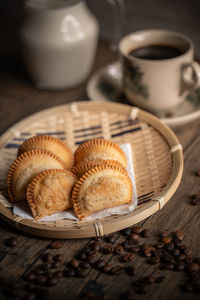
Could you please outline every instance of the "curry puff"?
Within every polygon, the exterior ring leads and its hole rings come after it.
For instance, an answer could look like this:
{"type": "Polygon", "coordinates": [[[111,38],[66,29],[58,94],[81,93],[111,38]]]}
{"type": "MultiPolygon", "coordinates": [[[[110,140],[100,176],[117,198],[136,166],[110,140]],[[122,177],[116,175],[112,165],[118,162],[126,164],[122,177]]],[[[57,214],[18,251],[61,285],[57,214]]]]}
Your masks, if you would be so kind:
{"type": "Polygon", "coordinates": [[[89,161],[84,161],[73,167],[72,172],[78,177],[80,177],[85,173],[91,169],[100,165],[112,165],[110,166],[116,165],[121,167],[122,169],[123,167],[123,165],[117,161],[113,160],[93,160],[89,161]]]}
{"type": "Polygon", "coordinates": [[[80,162],[85,161],[89,161],[98,159],[99,160],[115,160],[119,162],[125,167],[127,166],[127,160],[125,154],[118,144],[114,143],[114,142],[102,139],[93,139],[88,141],[81,144],[76,150],[74,154],[75,158],[75,165],[78,165],[80,162]]]}
{"type": "Polygon", "coordinates": [[[61,170],[49,169],[51,170],[46,170],[36,175],[28,186],[27,189],[27,200],[32,212],[34,219],[38,220],[46,216],[48,216],[58,212],[64,211],[72,207],[71,193],[74,185],[76,181],[76,176],[69,171],[65,170],[61,170]]]}
{"type": "Polygon", "coordinates": [[[111,166],[106,165],[102,165],[94,168],[90,170],[86,173],[80,178],[79,178],[74,187],[72,194],[72,198],[73,206],[76,216],[81,220],[94,213],[103,209],[125,204],[130,204],[132,200],[133,190],[132,183],[125,169],[115,165],[111,166]]]}
{"type": "Polygon", "coordinates": [[[11,202],[18,202],[26,198],[26,190],[27,186],[31,181],[36,174],[44,170],[49,169],[63,169],[65,168],[63,163],[56,155],[49,151],[41,149],[32,150],[25,152],[16,158],[16,159],[11,165],[8,172],[7,179],[8,192],[10,197],[11,202]]]}
{"type": "Polygon", "coordinates": [[[19,155],[27,151],[34,149],[44,149],[52,152],[56,155],[63,161],[65,168],[69,170],[73,167],[74,161],[74,156],[72,150],[61,140],[55,137],[46,135],[41,135],[37,136],[34,136],[26,140],[20,147],[18,151],[18,155],[19,155]]]}

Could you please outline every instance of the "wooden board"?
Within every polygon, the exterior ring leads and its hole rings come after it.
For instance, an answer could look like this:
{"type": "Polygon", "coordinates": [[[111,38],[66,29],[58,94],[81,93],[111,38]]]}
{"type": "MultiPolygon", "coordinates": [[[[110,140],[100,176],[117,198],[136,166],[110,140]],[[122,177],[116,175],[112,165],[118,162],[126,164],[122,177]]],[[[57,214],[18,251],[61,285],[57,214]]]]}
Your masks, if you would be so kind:
{"type": "Polygon", "coordinates": [[[183,169],[183,159],[182,150],[178,140],[172,131],[158,119],[149,113],[127,105],[101,102],[95,103],[87,102],[77,102],[48,109],[33,115],[23,120],[12,127],[0,138],[0,166],[1,170],[0,179],[0,187],[1,191],[0,198],[0,215],[7,222],[23,231],[39,236],[58,238],[78,238],[99,236],[113,232],[134,224],[146,218],[163,207],[175,192],[180,182],[183,169]],[[114,142],[121,143],[129,142],[131,144],[133,156],[133,161],[136,177],[136,183],[139,203],[137,209],[131,213],[124,215],[111,216],[95,221],[82,221],[62,220],[47,222],[40,222],[23,219],[13,215],[11,205],[6,194],[6,175],[11,162],[15,159],[18,147],[23,141],[31,136],[40,134],[48,134],[63,139],[74,151],[78,145],[86,140],[93,138],[103,138],[113,140],[114,142]]]}

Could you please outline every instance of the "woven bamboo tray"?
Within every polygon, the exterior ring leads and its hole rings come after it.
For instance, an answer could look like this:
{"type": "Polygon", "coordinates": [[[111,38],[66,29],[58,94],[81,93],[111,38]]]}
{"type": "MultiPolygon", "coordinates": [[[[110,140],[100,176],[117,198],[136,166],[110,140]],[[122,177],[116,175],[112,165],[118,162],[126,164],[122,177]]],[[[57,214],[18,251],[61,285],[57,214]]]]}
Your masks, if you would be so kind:
{"type": "Polygon", "coordinates": [[[23,231],[39,236],[54,238],[80,238],[97,236],[101,236],[130,226],[148,217],[160,209],[165,205],[175,192],[180,182],[183,169],[183,159],[182,148],[173,132],[157,118],[150,114],[135,107],[121,104],[102,102],[86,102],[77,102],[48,109],[35,114],[21,121],[12,127],[3,134],[0,139],[0,214],[1,218],[13,226],[23,231]],[[55,136],[63,140],[74,150],[81,143],[86,140],[93,138],[103,138],[108,139],[120,144],[129,142],[132,148],[133,160],[138,198],[138,206],[131,214],[111,216],[94,221],[83,221],[63,220],[44,222],[33,221],[14,216],[12,212],[12,205],[9,201],[7,193],[6,180],[8,169],[11,163],[16,157],[17,149],[22,142],[31,136],[40,134],[47,134],[55,136]]]}

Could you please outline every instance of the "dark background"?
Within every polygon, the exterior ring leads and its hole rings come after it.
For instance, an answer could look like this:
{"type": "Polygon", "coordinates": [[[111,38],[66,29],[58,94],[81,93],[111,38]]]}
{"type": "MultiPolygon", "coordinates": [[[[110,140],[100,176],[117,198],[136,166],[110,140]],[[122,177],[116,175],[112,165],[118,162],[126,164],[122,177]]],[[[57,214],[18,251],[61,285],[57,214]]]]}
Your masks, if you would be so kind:
{"type": "MultiPolygon", "coordinates": [[[[118,15],[116,19],[114,19],[116,12],[111,4],[114,0],[87,0],[88,5],[99,21],[100,25],[101,38],[111,39],[115,42],[123,35],[132,31],[150,28],[158,28],[174,30],[181,32],[189,36],[194,41],[197,57],[200,52],[200,0],[124,0],[125,6],[125,16],[123,25],[118,15]],[[118,30],[120,34],[115,35],[118,30]],[[119,30],[121,27],[121,34],[119,30]]],[[[0,0],[0,36],[1,40],[0,47],[0,53],[16,52],[18,48],[18,44],[16,32],[21,19],[23,4],[23,0],[0,0]]]]}

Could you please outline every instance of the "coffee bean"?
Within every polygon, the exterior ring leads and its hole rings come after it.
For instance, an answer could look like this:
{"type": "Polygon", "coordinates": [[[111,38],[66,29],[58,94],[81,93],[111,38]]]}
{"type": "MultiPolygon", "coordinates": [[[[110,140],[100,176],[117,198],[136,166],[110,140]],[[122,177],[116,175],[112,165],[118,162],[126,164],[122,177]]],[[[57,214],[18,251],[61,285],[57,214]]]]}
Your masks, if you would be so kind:
{"type": "Polygon", "coordinates": [[[163,243],[166,244],[170,243],[171,242],[171,238],[167,237],[163,237],[162,240],[163,243]]]}
{"type": "Polygon", "coordinates": [[[188,257],[189,256],[193,253],[192,252],[190,248],[186,248],[184,251],[184,255],[185,253],[188,257]]]}
{"type": "Polygon", "coordinates": [[[40,275],[44,274],[44,269],[42,267],[38,267],[34,269],[34,273],[36,276],[40,276],[40,275]]]}
{"type": "Polygon", "coordinates": [[[132,232],[135,233],[140,234],[142,231],[143,230],[141,226],[136,226],[138,225],[135,226],[132,228],[132,232]]]}
{"type": "Polygon", "coordinates": [[[200,170],[197,170],[196,172],[196,176],[200,177],[200,170]]]}
{"type": "Polygon", "coordinates": [[[97,260],[95,255],[89,255],[87,258],[87,262],[91,264],[94,264],[96,261],[97,260]]]}
{"type": "Polygon", "coordinates": [[[90,264],[87,262],[81,262],[79,266],[81,269],[89,269],[90,268],[90,264]]]}
{"type": "Polygon", "coordinates": [[[18,245],[18,241],[16,237],[12,237],[8,238],[5,242],[5,245],[9,247],[14,247],[18,245]]]}
{"type": "Polygon", "coordinates": [[[164,248],[167,252],[171,252],[174,248],[174,244],[175,243],[171,242],[166,244],[165,243],[164,248]]]}
{"type": "Polygon", "coordinates": [[[170,253],[176,258],[180,255],[180,251],[177,249],[173,249],[170,253]]]}
{"type": "Polygon", "coordinates": [[[95,267],[98,269],[100,269],[105,266],[106,262],[102,259],[98,260],[95,264],[95,267]]]}
{"type": "Polygon", "coordinates": [[[186,266],[186,270],[190,273],[192,273],[200,270],[200,268],[199,264],[195,263],[190,263],[186,266]]]}
{"type": "Polygon", "coordinates": [[[160,262],[160,258],[158,256],[154,256],[150,258],[149,263],[152,264],[158,264],[160,262]]]}
{"type": "Polygon", "coordinates": [[[144,278],[145,282],[149,284],[153,284],[155,281],[155,276],[154,275],[150,275],[148,276],[147,276],[144,278]]]}
{"type": "Polygon", "coordinates": [[[86,277],[88,273],[89,272],[85,269],[81,269],[79,267],[76,271],[76,276],[79,277],[86,277]]]}
{"type": "Polygon", "coordinates": [[[157,249],[162,249],[164,247],[164,243],[162,242],[158,242],[158,244],[156,246],[157,249]]]}
{"type": "Polygon", "coordinates": [[[193,292],[193,287],[191,283],[190,282],[186,282],[182,287],[183,292],[193,292]]]}
{"type": "Polygon", "coordinates": [[[94,251],[99,251],[101,247],[99,242],[97,241],[93,243],[92,248],[94,251]]]}
{"type": "Polygon", "coordinates": [[[109,245],[107,245],[103,247],[102,250],[103,254],[111,254],[113,251],[113,246],[109,245]]]}
{"type": "Polygon", "coordinates": [[[138,286],[136,290],[136,293],[143,294],[147,294],[145,293],[149,292],[149,287],[147,286],[148,285],[142,284],[138,286]]]}
{"type": "Polygon", "coordinates": [[[168,237],[170,233],[170,231],[168,229],[164,231],[159,235],[162,237],[168,237]]]}
{"type": "Polygon", "coordinates": [[[34,283],[30,283],[25,287],[27,291],[33,291],[33,293],[36,289],[36,285],[34,283]]]}
{"type": "Polygon", "coordinates": [[[184,233],[183,235],[182,231],[178,230],[176,230],[174,234],[174,237],[178,240],[182,241],[184,237],[184,233]]]}
{"type": "Polygon", "coordinates": [[[124,236],[127,236],[131,234],[132,230],[129,226],[128,228],[123,229],[121,232],[124,236]]]}
{"type": "Polygon", "coordinates": [[[195,205],[200,205],[200,194],[193,194],[191,198],[191,203],[190,201],[191,204],[197,206],[195,205]]]}
{"type": "Polygon", "coordinates": [[[140,239],[140,235],[136,233],[130,233],[132,234],[128,235],[128,239],[132,241],[138,241],[140,239]]]}
{"type": "Polygon", "coordinates": [[[119,266],[113,266],[110,271],[111,276],[112,275],[115,275],[121,272],[121,267],[119,266]]]}
{"type": "Polygon", "coordinates": [[[31,272],[27,274],[24,278],[24,280],[28,282],[32,282],[35,278],[36,277],[34,273],[31,271],[31,272]]]}
{"type": "Polygon", "coordinates": [[[86,252],[82,251],[84,252],[80,252],[78,255],[78,259],[83,260],[84,260],[88,257],[87,256],[86,252]]]}
{"type": "Polygon", "coordinates": [[[162,258],[162,262],[163,261],[167,263],[174,263],[175,260],[173,256],[169,254],[165,254],[162,258]]]}
{"type": "Polygon", "coordinates": [[[165,277],[164,276],[160,276],[156,278],[155,282],[158,283],[162,283],[164,281],[165,277]]]}
{"type": "Polygon", "coordinates": [[[64,276],[69,277],[74,277],[75,275],[75,270],[72,268],[66,268],[64,272],[64,276]]]}
{"type": "Polygon", "coordinates": [[[43,276],[39,276],[41,277],[37,277],[34,281],[35,284],[42,285],[46,284],[47,280],[47,277],[43,276]]]}
{"type": "Polygon", "coordinates": [[[136,273],[136,268],[133,266],[131,265],[127,267],[126,270],[127,274],[131,276],[134,276],[137,272],[136,273]]]}
{"type": "Polygon", "coordinates": [[[182,243],[182,241],[178,240],[174,240],[175,247],[179,247],[177,248],[181,247],[182,243]]]}
{"type": "Polygon", "coordinates": [[[161,266],[162,269],[170,270],[173,270],[174,268],[174,264],[172,263],[167,263],[161,266]]]}
{"type": "Polygon", "coordinates": [[[184,259],[184,262],[187,264],[191,264],[193,261],[191,257],[186,255],[184,259]]]}
{"type": "Polygon", "coordinates": [[[52,264],[52,268],[59,268],[61,266],[61,262],[60,261],[56,261],[52,264]]]}
{"type": "Polygon", "coordinates": [[[112,267],[110,264],[106,264],[100,269],[105,273],[109,273],[112,267]]]}
{"type": "Polygon", "coordinates": [[[72,259],[69,263],[69,266],[76,269],[79,267],[80,262],[76,259],[72,259]]]}
{"type": "Polygon", "coordinates": [[[41,264],[41,268],[45,271],[49,270],[52,266],[52,264],[50,263],[46,263],[42,265],[41,264]]]}
{"type": "Polygon", "coordinates": [[[116,246],[114,250],[114,254],[121,255],[124,253],[124,249],[121,245],[117,245],[119,246],[116,246]]]}
{"type": "Polygon", "coordinates": [[[151,257],[153,253],[153,251],[154,253],[156,249],[154,248],[156,247],[148,246],[144,251],[143,253],[145,257],[151,257]]]}
{"type": "Polygon", "coordinates": [[[61,271],[56,271],[58,272],[54,272],[54,276],[60,278],[63,276],[63,272],[61,271]]]}
{"type": "Polygon", "coordinates": [[[46,271],[46,277],[49,279],[53,277],[54,276],[54,272],[53,272],[49,270],[48,271],[47,273],[46,271]]]}
{"type": "Polygon", "coordinates": [[[54,261],[59,261],[59,262],[63,261],[63,255],[59,253],[54,256],[54,261]]]}
{"type": "Polygon", "coordinates": [[[51,249],[59,249],[63,247],[61,246],[63,246],[61,242],[57,241],[55,241],[51,243],[49,247],[51,249]]]}
{"type": "Polygon", "coordinates": [[[53,278],[49,278],[46,283],[47,286],[52,287],[50,286],[55,286],[57,283],[58,285],[59,279],[58,277],[51,277],[53,278]]]}
{"type": "Polygon", "coordinates": [[[164,256],[163,255],[165,254],[165,251],[162,249],[158,249],[152,253],[152,255],[160,258],[164,256]]]}
{"type": "Polygon", "coordinates": [[[149,229],[145,229],[141,232],[141,236],[145,238],[149,238],[151,234],[149,229]]]}
{"type": "Polygon", "coordinates": [[[42,255],[41,259],[45,262],[52,262],[53,261],[53,257],[51,253],[48,252],[46,253],[43,255],[42,255]]]}
{"type": "Polygon", "coordinates": [[[182,253],[180,253],[180,254],[176,256],[176,259],[177,261],[181,261],[185,259],[186,255],[182,253]]]}
{"type": "Polygon", "coordinates": [[[122,259],[121,257],[122,262],[129,262],[134,260],[135,256],[135,254],[133,253],[128,253],[123,256],[122,255],[122,259]]]}
{"type": "Polygon", "coordinates": [[[106,242],[109,243],[114,243],[116,239],[116,236],[112,235],[108,236],[107,235],[106,242]]]}
{"type": "Polygon", "coordinates": [[[184,270],[185,266],[185,263],[181,261],[176,263],[174,268],[176,269],[174,270],[180,271],[184,270]]]}

